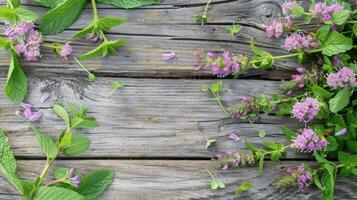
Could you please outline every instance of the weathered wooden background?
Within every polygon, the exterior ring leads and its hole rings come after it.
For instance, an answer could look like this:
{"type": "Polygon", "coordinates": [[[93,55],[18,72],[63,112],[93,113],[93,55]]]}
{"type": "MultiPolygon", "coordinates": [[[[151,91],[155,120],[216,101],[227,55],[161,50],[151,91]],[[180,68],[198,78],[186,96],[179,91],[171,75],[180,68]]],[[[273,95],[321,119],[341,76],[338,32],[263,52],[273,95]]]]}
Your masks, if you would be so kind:
{"type": "MultiPolygon", "coordinates": [[[[237,52],[249,54],[249,37],[254,36],[259,47],[266,49],[275,54],[284,53],[281,49],[281,41],[265,37],[263,23],[270,22],[271,18],[281,15],[280,6],[283,0],[214,0],[213,6],[209,13],[211,23],[205,26],[196,25],[193,17],[202,13],[207,0],[163,0],[162,4],[131,10],[120,9],[99,3],[99,16],[111,16],[127,18],[128,22],[110,31],[109,37],[114,39],[124,37],[128,39],[127,44],[121,48],[118,55],[83,62],[97,77],[97,83],[86,82],[86,74],[72,61],[64,62],[49,49],[45,49],[41,62],[22,64],[30,80],[29,94],[27,100],[46,113],[39,125],[42,130],[55,138],[65,126],[51,111],[51,104],[71,101],[77,104],[87,104],[92,115],[97,117],[101,127],[81,132],[90,138],[92,142],[90,149],[85,153],[73,158],[62,156],[55,166],[74,167],[86,172],[95,168],[113,168],[116,173],[114,182],[101,199],[109,200],[130,199],[235,199],[233,191],[236,185],[248,180],[254,185],[250,192],[243,194],[242,199],[321,199],[321,193],[315,189],[299,192],[293,189],[282,192],[276,191],[271,185],[274,179],[289,166],[301,163],[314,164],[310,157],[291,151],[283,161],[272,163],[268,161],[263,175],[259,175],[256,167],[252,167],[226,171],[216,170],[218,179],[226,183],[226,190],[214,191],[209,189],[210,179],[202,167],[212,165],[210,158],[211,154],[205,150],[205,138],[198,128],[198,122],[208,137],[219,141],[219,150],[236,149],[237,145],[226,140],[228,133],[235,132],[244,140],[248,138],[256,144],[262,142],[254,128],[247,122],[233,120],[223,114],[213,99],[200,91],[201,85],[216,82],[209,72],[197,72],[192,69],[193,51],[200,48],[215,50],[228,49],[237,52]],[[233,22],[243,24],[243,31],[234,39],[225,30],[233,22]],[[104,97],[111,89],[111,83],[117,80],[127,84],[110,98],[104,97]],[[162,61],[161,54],[172,49],[178,54],[175,60],[168,62],[162,61]],[[40,92],[51,92],[51,100],[44,104],[39,102],[40,92]]],[[[9,135],[16,155],[19,160],[19,171],[25,178],[33,178],[39,174],[39,168],[44,161],[44,157],[35,141],[34,135],[29,128],[14,115],[19,106],[12,103],[0,94],[0,125],[9,135]]],[[[279,92],[279,80],[288,77],[289,71],[297,66],[293,59],[275,64],[280,69],[261,72],[248,72],[240,81],[224,79],[224,103],[228,104],[246,95],[264,92],[268,94],[279,92]]],[[[302,126],[292,119],[273,116],[262,116],[255,126],[268,130],[268,135],[263,139],[287,142],[280,131],[283,124],[295,129],[302,126]]],[[[77,22],[68,30],[61,34],[45,37],[48,42],[62,42],[76,31],[90,23],[92,12],[89,4],[77,22]]],[[[356,199],[357,178],[338,179],[336,187],[336,199],[356,199]]],[[[0,177],[0,199],[20,199],[19,195],[4,179],[0,177]]],[[[4,51],[0,51],[0,91],[2,95],[9,61],[9,57],[4,51]]],[[[84,40],[72,42],[77,56],[96,46],[84,40]]],[[[42,15],[47,9],[29,0],[25,0],[22,4],[42,15]]],[[[242,142],[238,147],[245,148],[242,142]]]]}

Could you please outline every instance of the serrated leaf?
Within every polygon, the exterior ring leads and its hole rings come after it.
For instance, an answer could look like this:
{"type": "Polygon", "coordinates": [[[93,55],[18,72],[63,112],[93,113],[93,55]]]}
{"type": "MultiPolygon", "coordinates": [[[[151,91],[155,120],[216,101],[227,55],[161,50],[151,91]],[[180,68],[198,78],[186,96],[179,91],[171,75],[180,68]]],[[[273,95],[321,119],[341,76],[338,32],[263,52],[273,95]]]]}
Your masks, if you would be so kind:
{"type": "Polygon", "coordinates": [[[334,94],[321,87],[317,85],[313,85],[311,88],[311,90],[316,97],[329,98],[331,98],[333,95],[334,94]]]}
{"type": "Polygon", "coordinates": [[[65,200],[85,200],[84,196],[83,196],[72,190],[60,187],[56,187],[52,186],[53,187],[41,186],[36,192],[34,198],[34,200],[60,200],[58,199],[65,200]]]}
{"type": "Polygon", "coordinates": [[[162,0],[98,0],[98,1],[103,3],[115,5],[115,6],[128,9],[142,6],[147,5],[156,4],[160,2],[162,0]]]}
{"type": "Polygon", "coordinates": [[[292,140],[296,138],[297,137],[297,133],[289,129],[288,127],[284,126],[282,130],[285,136],[290,140],[292,140]]]}
{"type": "Polygon", "coordinates": [[[77,192],[82,195],[87,199],[92,199],[96,198],[102,194],[111,183],[113,179],[114,173],[112,170],[96,170],[88,175],[84,176],[78,189],[77,192]]]}
{"type": "Polygon", "coordinates": [[[331,112],[336,113],[340,111],[348,105],[350,101],[350,93],[349,89],[342,89],[329,101],[329,105],[331,112]]]}
{"type": "Polygon", "coordinates": [[[65,179],[67,176],[68,178],[69,170],[70,172],[69,168],[61,167],[60,168],[56,168],[54,171],[54,177],[56,180],[65,179]]]}
{"type": "Polygon", "coordinates": [[[349,141],[345,141],[347,142],[347,146],[350,151],[355,154],[357,154],[357,141],[353,141],[351,140],[349,141]]]}
{"type": "Polygon", "coordinates": [[[67,125],[70,126],[70,118],[68,114],[66,109],[60,105],[56,104],[54,105],[53,106],[53,111],[66,122],[67,125]]]}
{"type": "Polygon", "coordinates": [[[17,19],[20,21],[31,22],[35,20],[36,20],[37,16],[38,15],[34,12],[30,10],[19,7],[20,8],[16,8],[15,10],[16,16],[17,14],[17,19]]]}
{"type": "Polygon", "coordinates": [[[44,34],[54,34],[62,32],[64,30],[73,24],[77,19],[87,2],[87,0],[65,0],[62,2],[57,6],[53,9],[52,9],[43,16],[40,21],[40,31],[44,34]]]}
{"type": "Polygon", "coordinates": [[[66,155],[72,156],[83,152],[88,149],[88,148],[90,144],[90,140],[88,138],[81,136],[72,136],[72,143],[67,147],[66,147],[64,151],[65,151],[66,155]]]}
{"type": "Polygon", "coordinates": [[[55,7],[64,1],[65,0],[37,0],[35,1],[47,7],[53,8],[55,7]]]}
{"type": "Polygon", "coordinates": [[[14,8],[15,8],[19,7],[21,3],[20,0],[9,0],[14,8]]]}
{"type": "Polygon", "coordinates": [[[23,102],[24,99],[27,94],[27,86],[28,88],[27,78],[21,68],[18,60],[18,56],[16,52],[13,51],[15,50],[11,50],[11,61],[8,72],[6,85],[5,88],[5,95],[9,97],[11,101],[18,103],[23,102]]]}
{"type": "Polygon", "coordinates": [[[356,37],[357,35],[357,24],[356,22],[353,26],[353,32],[356,37]]]}
{"type": "Polygon", "coordinates": [[[352,49],[352,43],[353,45],[352,39],[347,37],[342,34],[335,31],[333,31],[329,33],[327,38],[322,47],[322,53],[325,55],[330,56],[345,52],[351,49],[352,49]]]}
{"type": "Polygon", "coordinates": [[[58,149],[56,143],[47,135],[40,132],[36,127],[32,126],[33,131],[34,130],[36,137],[36,139],[42,150],[46,155],[49,159],[55,159],[58,154],[58,149]]]}
{"type": "Polygon", "coordinates": [[[92,23],[85,28],[77,32],[69,38],[69,40],[73,40],[78,39],[85,36],[90,33],[92,33],[95,27],[95,25],[96,24],[92,23]]]}
{"type": "Polygon", "coordinates": [[[332,14],[332,20],[333,24],[340,25],[344,24],[349,17],[351,13],[350,11],[346,10],[339,10],[341,11],[337,11],[332,14]]]}
{"type": "Polygon", "coordinates": [[[251,64],[255,67],[261,69],[266,69],[271,67],[274,63],[274,57],[269,53],[260,49],[255,46],[255,42],[253,38],[251,38],[250,43],[250,47],[254,54],[251,59],[251,64]]]}
{"type": "Polygon", "coordinates": [[[111,17],[104,17],[106,18],[101,18],[99,19],[99,23],[101,30],[106,31],[113,27],[120,25],[125,22],[127,21],[124,19],[117,18],[111,17]]]}
{"type": "Polygon", "coordinates": [[[96,48],[80,56],[80,59],[89,59],[94,58],[99,56],[103,56],[104,57],[111,54],[115,53],[117,48],[123,45],[126,41],[125,37],[120,39],[115,41],[105,41],[100,45],[96,48]]]}
{"type": "Polygon", "coordinates": [[[11,148],[11,146],[9,140],[3,131],[0,128],[0,172],[3,174],[7,174],[16,177],[17,169],[16,161],[12,151],[11,148]]]}

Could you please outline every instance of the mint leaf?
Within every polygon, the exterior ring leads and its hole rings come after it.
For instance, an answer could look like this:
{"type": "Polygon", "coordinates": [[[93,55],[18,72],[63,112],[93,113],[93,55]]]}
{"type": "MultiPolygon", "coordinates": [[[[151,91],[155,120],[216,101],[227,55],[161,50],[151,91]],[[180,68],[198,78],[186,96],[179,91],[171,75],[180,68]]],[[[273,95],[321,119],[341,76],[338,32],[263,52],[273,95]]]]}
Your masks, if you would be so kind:
{"type": "Polygon", "coordinates": [[[102,194],[111,183],[113,179],[114,173],[112,170],[106,170],[102,169],[104,170],[97,170],[93,172],[88,175],[84,176],[78,189],[77,192],[82,195],[87,199],[92,199],[96,198],[102,194]]]}
{"type": "Polygon", "coordinates": [[[13,50],[11,50],[11,61],[8,72],[7,78],[7,82],[5,88],[5,95],[9,97],[11,101],[18,103],[23,102],[24,99],[27,94],[27,86],[28,88],[27,78],[21,68],[18,60],[18,56],[16,52],[13,50]]]}
{"type": "Polygon", "coordinates": [[[47,7],[53,8],[55,7],[64,1],[65,0],[37,0],[35,1],[47,7]]]}
{"type": "Polygon", "coordinates": [[[347,142],[347,146],[350,151],[355,154],[357,154],[357,141],[349,140],[351,141],[345,141],[347,142]]]}
{"type": "Polygon", "coordinates": [[[121,38],[121,39],[114,41],[105,41],[100,45],[96,48],[87,53],[84,54],[80,56],[80,59],[88,59],[100,56],[106,57],[105,56],[116,53],[116,49],[121,46],[126,42],[126,40],[125,38],[121,38]]]}
{"type": "Polygon", "coordinates": [[[299,17],[303,15],[305,11],[303,7],[299,6],[295,6],[292,10],[292,14],[295,16],[299,17]]]}
{"type": "Polygon", "coordinates": [[[349,17],[351,13],[350,11],[346,10],[339,10],[341,11],[337,11],[332,14],[332,20],[333,24],[341,25],[344,24],[349,17]]]}
{"type": "Polygon", "coordinates": [[[284,126],[282,132],[283,130],[284,135],[290,140],[292,140],[296,138],[297,137],[297,133],[289,129],[288,127],[284,126]]]}
{"type": "Polygon", "coordinates": [[[56,168],[54,171],[54,178],[57,180],[63,179],[67,178],[69,173],[69,169],[64,167],[59,167],[61,168],[56,168]]]}
{"type": "Polygon", "coordinates": [[[0,128],[0,171],[2,174],[6,174],[11,176],[15,176],[16,178],[17,169],[16,162],[15,158],[11,149],[11,146],[9,140],[3,131],[0,128]]]}
{"type": "Polygon", "coordinates": [[[99,23],[101,30],[106,31],[113,27],[120,25],[125,22],[127,21],[124,19],[115,18],[109,17],[104,17],[106,18],[101,18],[99,19],[99,23]]]}
{"type": "Polygon", "coordinates": [[[333,200],[334,198],[334,189],[336,177],[337,170],[336,166],[332,164],[327,163],[323,165],[323,166],[326,171],[322,177],[322,181],[320,181],[324,184],[323,187],[323,200],[333,200]]]}
{"type": "Polygon", "coordinates": [[[48,12],[41,18],[40,23],[40,31],[44,34],[54,34],[62,32],[64,30],[73,24],[76,20],[80,14],[87,2],[87,0],[65,0],[62,2],[57,6],[53,9],[48,12]]]}
{"type": "Polygon", "coordinates": [[[70,118],[65,108],[60,105],[56,104],[54,105],[53,106],[53,111],[59,116],[66,122],[67,126],[70,126],[70,118]]]}
{"type": "Polygon", "coordinates": [[[213,146],[217,143],[217,141],[213,139],[209,139],[211,140],[207,140],[206,145],[206,149],[208,149],[213,146]]]}
{"type": "Polygon", "coordinates": [[[333,95],[334,94],[325,89],[317,85],[313,85],[311,88],[311,90],[316,97],[329,98],[331,98],[333,95]]]}
{"type": "Polygon", "coordinates": [[[98,0],[98,1],[103,3],[115,5],[115,6],[128,9],[142,6],[146,5],[157,4],[162,0],[98,0]]]}
{"type": "Polygon", "coordinates": [[[65,151],[66,155],[72,156],[83,152],[88,149],[88,148],[90,144],[90,140],[88,138],[81,136],[72,136],[72,142],[69,146],[65,148],[65,151]]]}
{"type": "Polygon", "coordinates": [[[340,33],[336,32],[337,31],[333,31],[329,33],[328,37],[324,43],[322,47],[322,53],[325,55],[330,56],[345,52],[351,49],[352,49],[352,43],[353,45],[352,39],[345,36],[340,33]]]}
{"type": "Polygon", "coordinates": [[[1,7],[0,10],[0,17],[1,19],[5,19],[12,22],[20,21],[24,21],[29,22],[34,21],[37,17],[36,13],[33,12],[33,11],[18,7],[19,8],[13,8],[1,7]]]}
{"type": "Polygon", "coordinates": [[[353,26],[353,32],[356,37],[357,35],[357,24],[356,22],[353,26]]]}
{"type": "Polygon", "coordinates": [[[250,43],[250,47],[254,54],[251,59],[251,63],[254,67],[262,69],[266,69],[271,67],[274,63],[274,58],[271,54],[267,52],[257,48],[255,45],[254,39],[252,38],[251,37],[250,43]]]}
{"type": "Polygon", "coordinates": [[[0,19],[3,19],[13,22],[17,21],[17,17],[15,11],[16,10],[11,8],[5,7],[0,7],[0,19]]]}
{"type": "Polygon", "coordinates": [[[20,0],[9,0],[14,8],[15,8],[19,7],[21,3],[20,0]]]}
{"type": "Polygon", "coordinates": [[[57,199],[66,200],[85,200],[85,198],[81,195],[72,190],[60,187],[53,187],[42,186],[44,187],[40,187],[36,192],[34,197],[35,199],[36,200],[59,200],[57,199]]]}
{"type": "Polygon", "coordinates": [[[2,37],[0,37],[0,48],[3,47],[8,48],[9,46],[10,44],[11,46],[11,41],[6,39],[2,37]]]}
{"type": "Polygon", "coordinates": [[[329,103],[331,112],[336,113],[340,111],[347,106],[350,100],[350,93],[349,89],[342,89],[344,90],[340,90],[332,99],[330,99],[329,103]]]}
{"type": "Polygon", "coordinates": [[[243,183],[236,188],[235,193],[238,198],[241,194],[241,193],[249,191],[252,186],[253,185],[249,182],[245,182],[243,183]]]}
{"type": "Polygon", "coordinates": [[[228,32],[231,36],[235,36],[236,35],[241,31],[242,27],[241,25],[237,24],[238,25],[233,25],[228,28],[227,27],[228,32]]]}
{"type": "Polygon", "coordinates": [[[31,127],[34,131],[36,135],[36,139],[42,150],[45,154],[46,154],[47,158],[51,159],[55,159],[58,153],[58,149],[56,143],[47,135],[40,132],[36,127],[32,126],[31,127]]]}

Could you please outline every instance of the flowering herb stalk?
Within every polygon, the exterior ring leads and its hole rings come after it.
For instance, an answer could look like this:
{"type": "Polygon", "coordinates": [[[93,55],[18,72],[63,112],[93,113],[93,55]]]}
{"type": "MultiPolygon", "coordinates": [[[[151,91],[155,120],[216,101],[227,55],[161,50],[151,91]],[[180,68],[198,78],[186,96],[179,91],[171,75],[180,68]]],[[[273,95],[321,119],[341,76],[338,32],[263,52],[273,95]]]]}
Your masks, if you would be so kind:
{"type": "Polygon", "coordinates": [[[48,173],[58,155],[61,153],[71,156],[84,152],[89,147],[90,143],[88,138],[76,134],[74,130],[89,128],[99,126],[94,117],[87,116],[87,109],[82,106],[78,108],[69,102],[70,112],[60,105],[53,105],[53,110],[59,117],[63,119],[67,127],[60,135],[56,141],[42,132],[32,123],[40,119],[32,120],[28,115],[32,108],[31,104],[23,104],[23,112],[16,113],[23,118],[34,132],[38,143],[43,152],[46,156],[46,163],[40,175],[34,180],[27,180],[20,178],[16,171],[16,161],[10,146],[9,140],[4,132],[0,130],[0,164],[0,172],[22,195],[24,199],[49,200],[56,200],[60,195],[62,199],[80,200],[96,198],[101,195],[112,181],[114,174],[112,170],[103,169],[95,171],[86,175],[82,175],[69,168],[61,167],[54,170],[54,181],[46,181],[48,173]],[[95,183],[95,187],[91,184],[95,183]]]}
{"type": "Polygon", "coordinates": [[[288,144],[282,144],[271,141],[265,142],[262,147],[255,146],[248,141],[244,142],[247,150],[230,151],[215,156],[224,169],[257,163],[262,172],[264,159],[268,157],[274,161],[285,155],[288,148],[299,152],[313,155],[319,165],[312,168],[303,164],[291,168],[273,184],[278,188],[282,189],[293,186],[297,186],[298,190],[303,190],[312,185],[317,186],[322,192],[324,200],[334,200],[334,189],[336,178],[340,176],[357,175],[357,130],[356,93],[357,83],[356,79],[357,65],[356,55],[357,19],[357,10],[352,11],[350,5],[342,1],[333,2],[329,1],[315,3],[313,0],[307,11],[295,1],[285,1],[282,5],[283,16],[273,20],[271,24],[265,25],[267,37],[281,38],[285,37],[283,48],[288,52],[287,54],[274,56],[267,52],[257,48],[253,39],[251,41],[252,56],[231,53],[227,54],[218,54],[195,52],[194,66],[196,70],[205,69],[211,69],[213,74],[220,78],[232,75],[236,78],[241,74],[252,68],[259,69],[267,69],[272,67],[276,60],[297,57],[297,60],[301,65],[307,56],[316,58],[305,67],[299,67],[289,81],[283,81],[281,85],[282,94],[274,94],[270,96],[263,94],[243,98],[235,104],[225,107],[221,97],[216,97],[223,88],[223,82],[213,84],[219,86],[218,90],[211,91],[211,87],[205,86],[205,92],[211,92],[224,112],[234,118],[252,121],[257,120],[262,113],[293,117],[299,123],[303,124],[304,128],[297,130],[291,130],[284,126],[283,131],[289,142],[288,144]],[[319,27],[314,31],[302,30],[299,26],[294,24],[296,17],[305,18],[305,24],[315,23],[319,27]],[[330,160],[338,158],[337,163],[330,160]]]}

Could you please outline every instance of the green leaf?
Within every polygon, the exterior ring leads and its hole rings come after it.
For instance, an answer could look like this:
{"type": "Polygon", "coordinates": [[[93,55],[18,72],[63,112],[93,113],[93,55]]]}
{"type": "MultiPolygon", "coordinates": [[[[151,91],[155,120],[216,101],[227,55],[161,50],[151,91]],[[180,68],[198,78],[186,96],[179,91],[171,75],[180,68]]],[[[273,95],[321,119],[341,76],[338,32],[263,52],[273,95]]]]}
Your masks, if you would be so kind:
{"type": "Polygon", "coordinates": [[[238,198],[241,194],[241,193],[249,191],[252,186],[252,185],[251,183],[247,181],[248,182],[245,182],[240,185],[235,189],[235,193],[238,198]]]}
{"type": "Polygon", "coordinates": [[[347,146],[350,151],[355,154],[357,154],[357,141],[348,140],[350,141],[345,141],[347,142],[347,146]]]}
{"type": "Polygon", "coordinates": [[[123,45],[126,41],[125,37],[120,39],[115,41],[105,41],[100,45],[96,48],[80,56],[80,59],[89,59],[94,58],[99,56],[103,56],[104,57],[108,55],[116,53],[116,49],[123,45]]]}
{"type": "Polygon", "coordinates": [[[299,6],[295,6],[292,10],[293,15],[298,17],[303,15],[305,12],[303,7],[299,6]]]}
{"type": "Polygon", "coordinates": [[[11,8],[5,7],[0,7],[0,19],[3,19],[13,22],[17,21],[17,17],[15,11],[16,10],[11,8]]]}
{"type": "Polygon", "coordinates": [[[116,90],[121,88],[125,86],[125,84],[119,81],[115,81],[114,83],[113,81],[112,88],[115,89],[116,89],[116,90]]]}
{"type": "Polygon", "coordinates": [[[260,130],[258,131],[258,135],[260,138],[264,138],[266,135],[266,131],[262,130],[260,130]]]}
{"type": "Polygon", "coordinates": [[[28,88],[27,78],[21,68],[18,60],[18,56],[16,52],[13,50],[11,50],[11,61],[8,72],[6,85],[5,88],[5,95],[9,97],[12,101],[18,103],[23,102],[24,99],[27,94],[27,86],[28,88]]]}
{"type": "Polygon", "coordinates": [[[219,80],[221,81],[218,81],[215,83],[211,85],[210,89],[213,93],[217,93],[221,91],[223,87],[223,81],[219,80]]]}
{"type": "Polygon", "coordinates": [[[73,24],[77,19],[87,2],[87,0],[65,0],[62,2],[57,6],[53,9],[48,12],[41,18],[40,23],[40,31],[44,34],[54,34],[62,32],[64,30],[73,24]]]}
{"type": "Polygon", "coordinates": [[[84,176],[81,182],[80,186],[77,191],[80,194],[86,197],[86,199],[93,199],[99,197],[106,189],[111,183],[113,179],[114,173],[112,170],[96,170],[88,175],[84,176]]]}
{"type": "Polygon", "coordinates": [[[70,168],[61,167],[60,168],[56,168],[54,171],[54,178],[57,180],[59,180],[67,178],[70,170],[68,169],[70,168]]]}
{"type": "Polygon", "coordinates": [[[95,23],[92,23],[85,28],[77,32],[69,38],[69,40],[73,40],[78,39],[87,35],[88,34],[93,32],[95,28],[96,23],[95,25],[95,23]]]}
{"type": "Polygon", "coordinates": [[[53,8],[55,7],[64,1],[65,0],[37,0],[35,1],[47,7],[53,8]]]}
{"type": "Polygon", "coordinates": [[[106,17],[104,18],[100,18],[99,21],[100,29],[104,31],[106,31],[113,27],[120,25],[125,22],[127,21],[124,19],[110,17],[106,17]]]}
{"type": "Polygon", "coordinates": [[[322,47],[322,53],[325,55],[330,56],[345,52],[351,49],[352,49],[352,43],[353,45],[352,39],[347,37],[342,34],[335,31],[333,31],[329,33],[328,37],[324,43],[322,47]]]}
{"type": "Polygon", "coordinates": [[[348,165],[357,166],[357,155],[352,155],[348,153],[341,151],[339,151],[338,154],[338,158],[339,162],[345,165],[348,165]]]}
{"type": "Polygon", "coordinates": [[[349,89],[341,89],[331,100],[330,98],[329,104],[331,112],[336,113],[340,111],[348,105],[350,101],[350,93],[349,89]]]}
{"type": "Polygon", "coordinates": [[[33,127],[34,133],[35,131],[37,141],[40,146],[42,150],[46,155],[49,159],[55,159],[58,154],[58,149],[56,144],[48,135],[41,133],[38,129],[34,128],[33,127]]]}
{"type": "Polygon", "coordinates": [[[297,137],[297,133],[289,129],[288,127],[284,126],[282,130],[285,136],[290,140],[292,140],[296,138],[297,137]]]}
{"type": "Polygon", "coordinates": [[[70,118],[65,108],[60,105],[56,104],[54,105],[53,106],[53,111],[66,122],[67,126],[70,126],[70,118]]]}
{"type": "Polygon", "coordinates": [[[61,148],[65,148],[69,146],[70,144],[71,146],[73,133],[70,131],[65,131],[67,132],[63,132],[60,137],[58,147],[61,148]]]}
{"type": "Polygon", "coordinates": [[[315,97],[330,98],[333,96],[333,93],[332,93],[321,87],[317,85],[313,85],[311,88],[311,90],[315,96],[315,97]]]}
{"type": "Polygon", "coordinates": [[[350,11],[346,10],[339,10],[341,11],[337,11],[332,14],[332,20],[333,24],[341,25],[344,24],[349,17],[351,13],[350,11]]]}
{"type": "Polygon", "coordinates": [[[258,162],[259,169],[259,173],[262,174],[264,166],[264,155],[261,155],[259,158],[259,164],[258,162]]]}
{"type": "Polygon", "coordinates": [[[206,145],[206,149],[207,149],[213,146],[217,143],[217,141],[213,139],[209,140],[207,140],[206,145]]]}
{"type": "Polygon", "coordinates": [[[260,151],[262,150],[256,147],[248,140],[245,141],[246,148],[254,153],[260,151]]]}
{"type": "Polygon", "coordinates": [[[228,33],[232,36],[235,36],[236,35],[241,31],[242,27],[241,25],[237,24],[238,25],[233,25],[227,28],[228,33]]]}
{"type": "Polygon", "coordinates": [[[84,196],[83,196],[72,190],[60,187],[56,187],[52,186],[53,187],[41,186],[36,192],[34,198],[34,200],[59,200],[57,199],[66,200],[85,200],[84,196]]]}
{"type": "Polygon", "coordinates": [[[66,155],[72,156],[83,152],[88,149],[88,148],[90,144],[90,140],[88,138],[81,136],[72,136],[72,142],[69,146],[65,148],[65,151],[66,155]]]}
{"type": "Polygon", "coordinates": [[[353,26],[353,32],[356,37],[357,35],[357,24],[356,22],[353,26]]]}
{"type": "Polygon", "coordinates": [[[338,146],[336,139],[334,136],[330,136],[326,138],[328,142],[328,144],[326,148],[327,151],[333,151],[337,150],[338,146]]]}
{"type": "Polygon", "coordinates": [[[19,7],[21,3],[20,0],[10,0],[11,3],[14,8],[15,8],[19,7]]]}
{"type": "Polygon", "coordinates": [[[323,189],[323,200],[333,200],[334,198],[334,189],[336,176],[337,170],[336,165],[327,163],[323,165],[323,166],[326,171],[324,175],[322,177],[322,181],[320,181],[324,184],[323,189]]]}
{"type": "Polygon", "coordinates": [[[16,16],[17,14],[17,19],[20,21],[30,22],[35,21],[37,17],[36,13],[30,10],[29,10],[19,7],[20,8],[16,8],[15,10],[16,16]]]}
{"type": "Polygon", "coordinates": [[[8,48],[9,46],[10,44],[11,46],[11,41],[6,39],[2,37],[0,37],[0,48],[3,47],[8,48]]]}
{"type": "Polygon", "coordinates": [[[16,162],[15,158],[11,149],[11,146],[9,140],[3,131],[0,128],[0,171],[3,175],[5,174],[16,177],[17,169],[16,162]]]}
{"type": "Polygon", "coordinates": [[[214,180],[212,180],[210,186],[211,189],[214,190],[218,189],[218,183],[214,180]]]}
{"type": "Polygon", "coordinates": [[[258,49],[255,45],[254,39],[252,38],[251,37],[250,43],[250,47],[254,54],[251,59],[251,62],[254,67],[261,69],[266,69],[271,67],[274,63],[274,57],[269,53],[265,51],[258,49]]]}
{"type": "Polygon", "coordinates": [[[146,5],[157,4],[162,0],[97,0],[100,2],[108,4],[111,4],[121,8],[124,8],[128,9],[142,6],[146,5]]]}
{"type": "Polygon", "coordinates": [[[208,23],[208,19],[206,15],[197,15],[199,16],[195,16],[196,22],[198,24],[204,25],[204,24],[208,23]]]}

